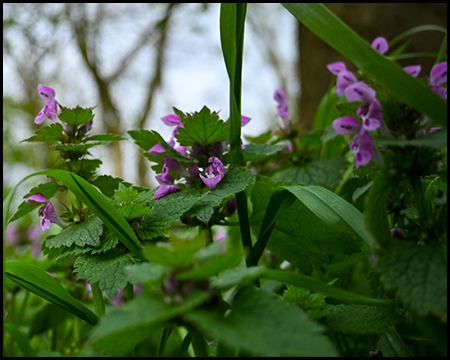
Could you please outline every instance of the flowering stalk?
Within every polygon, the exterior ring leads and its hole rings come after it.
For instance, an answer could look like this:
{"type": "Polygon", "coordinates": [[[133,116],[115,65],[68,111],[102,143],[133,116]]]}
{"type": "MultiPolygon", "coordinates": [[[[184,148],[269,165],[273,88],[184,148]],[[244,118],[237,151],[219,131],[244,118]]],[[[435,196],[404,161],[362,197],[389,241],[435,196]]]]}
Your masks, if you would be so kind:
{"type": "Polygon", "coordinates": [[[95,311],[96,315],[100,318],[104,316],[105,312],[105,306],[103,298],[103,294],[100,288],[99,283],[100,282],[96,282],[96,283],[91,284],[92,293],[94,302],[95,311]]]}

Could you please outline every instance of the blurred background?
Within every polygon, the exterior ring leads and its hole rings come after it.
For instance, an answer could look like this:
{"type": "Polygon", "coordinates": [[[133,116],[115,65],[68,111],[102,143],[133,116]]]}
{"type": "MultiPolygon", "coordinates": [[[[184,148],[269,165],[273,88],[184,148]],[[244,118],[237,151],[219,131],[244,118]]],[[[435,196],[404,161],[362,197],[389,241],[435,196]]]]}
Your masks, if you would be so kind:
{"type": "MultiPolygon", "coordinates": [[[[99,173],[122,178],[136,185],[154,187],[156,183],[148,162],[125,131],[135,129],[157,130],[167,140],[173,130],[161,123],[160,118],[172,112],[172,105],[185,112],[199,111],[204,105],[220,113],[222,119],[228,119],[228,80],[221,52],[219,32],[219,4],[52,4],[3,3],[3,195],[25,175],[53,166],[55,157],[44,143],[19,143],[51,121],[36,126],[33,120],[44,104],[36,89],[38,83],[55,88],[57,101],[67,107],[96,107],[92,133],[114,133],[122,135],[128,141],[93,148],[92,154],[104,161],[99,173]]],[[[310,130],[318,104],[329,86],[331,77],[325,66],[330,62],[344,61],[350,70],[355,70],[350,63],[298,23],[296,19],[279,4],[248,4],[245,33],[242,113],[253,119],[243,130],[244,135],[257,135],[280,126],[273,94],[275,89],[281,87],[287,93],[292,123],[306,132],[310,130]]],[[[325,5],[368,42],[380,35],[390,39],[415,26],[431,24],[447,28],[447,4],[428,3],[356,4],[333,3],[325,5]]],[[[408,52],[437,52],[442,42],[442,33],[430,31],[412,35],[408,52]]],[[[421,64],[423,77],[433,66],[433,58],[403,59],[402,66],[421,64]]],[[[43,179],[30,179],[26,186],[26,191],[43,179]]]]}

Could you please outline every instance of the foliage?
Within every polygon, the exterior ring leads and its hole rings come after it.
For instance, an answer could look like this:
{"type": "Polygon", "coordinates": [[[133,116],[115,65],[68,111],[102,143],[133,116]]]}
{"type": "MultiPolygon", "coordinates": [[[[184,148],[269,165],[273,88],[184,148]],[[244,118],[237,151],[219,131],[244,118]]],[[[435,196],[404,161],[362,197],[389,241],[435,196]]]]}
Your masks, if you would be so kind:
{"type": "Polygon", "coordinates": [[[247,138],[249,144],[241,144],[241,127],[251,120],[241,115],[242,60],[246,4],[222,4],[220,17],[221,45],[230,84],[230,119],[225,120],[205,106],[199,112],[185,113],[173,107],[174,113],[160,119],[174,130],[168,142],[156,132],[143,129],[127,131],[157,172],[158,188],[146,189],[96,172],[102,161],[88,158],[90,148],[125,139],[115,134],[88,135],[94,123],[94,108],[67,108],[56,103],[54,90],[40,84],[37,90],[46,103],[34,122],[41,123],[45,116],[54,122],[24,141],[49,143],[59,158],[53,168],[28,175],[4,199],[4,239],[6,224],[20,219],[38,207],[43,232],[53,223],[64,229],[47,236],[42,246],[46,259],[34,259],[26,252],[17,259],[4,262],[4,307],[6,311],[6,355],[47,355],[37,340],[53,336],[50,350],[61,355],[126,356],[354,356],[367,355],[402,356],[446,356],[446,339],[442,336],[447,320],[447,220],[446,130],[433,127],[446,127],[446,64],[443,50],[429,79],[417,79],[417,69],[400,69],[391,58],[382,55],[389,45],[379,38],[369,45],[320,4],[283,4],[296,18],[358,66],[358,72],[350,73],[342,62],[328,65],[335,78],[316,116],[313,133],[305,134],[291,125],[285,93],[277,88],[274,96],[284,129],[247,138]],[[53,179],[30,189],[12,217],[8,218],[9,205],[19,185],[32,176],[45,175],[53,179]],[[57,200],[66,203],[64,213],[52,204],[57,200]]]}

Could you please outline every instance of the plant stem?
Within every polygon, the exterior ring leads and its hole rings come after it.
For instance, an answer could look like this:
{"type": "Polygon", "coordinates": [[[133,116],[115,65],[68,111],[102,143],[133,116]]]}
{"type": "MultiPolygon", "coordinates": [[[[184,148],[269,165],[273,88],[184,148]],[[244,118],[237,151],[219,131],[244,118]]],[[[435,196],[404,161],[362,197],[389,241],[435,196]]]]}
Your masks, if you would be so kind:
{"type": "Polygon", "coordinates": [[[134,297],[134,292],[133,285],[131,283],[127,282],[126,289],[126,300],[129,301],[133,299],[134,297]]]}
{"type": "Polygon", "coordinates": [[[417,209],[422,223],[425,228],[426,228],[428,217],[426,202],[424,194],[421,183],[420,178],[417,174],[412,174],[410,178],[415,199],[417,209]]]}
{"type": "Polygon", "coordinates": [[[94,304],[96,314],[100,319],[105,313],[105,305],[103,299],[103,295],[99,286],[99,282],[98,282],[91,284],[92,294],[93,294],[94,304]]]}
{"type": "Polygon", "coordinates": [[[171,333],[173,329],[172,325],[168,327],[164,328],[161,339],[160,345],[158,351],[158,355],[156,356],[160,357],[164,356],[165,349],[167,342],[167,340],[171,333]]]}
{"type": "Polygon", "coordinates": [[[213,238],[211,226],[208,224],[204,229],[206,236],[206,246],[213,243],[213,238]]]}

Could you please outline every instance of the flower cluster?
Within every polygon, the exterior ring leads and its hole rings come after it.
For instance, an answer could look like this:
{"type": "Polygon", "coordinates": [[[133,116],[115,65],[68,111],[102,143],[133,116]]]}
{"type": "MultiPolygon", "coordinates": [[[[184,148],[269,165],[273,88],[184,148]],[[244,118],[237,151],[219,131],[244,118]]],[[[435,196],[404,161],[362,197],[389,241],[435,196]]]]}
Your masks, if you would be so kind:
{"type": "MultiPolygon", "coordinates": [[[[229,140],[218,142],[206,147],[196,142],[191,146],[187,147],[183,146],[176,146],[175,137],[178,133],[179,128],[185,128],[179,115],[173,114],[160,118],[166,126],[175,126],[170,139],[167,143],[183,157],[187,159],[190,163],[188,166],[168,155],[167,154],[163,160],[162,174],[155,176],[160,186],[155,193],[155,200],[176,192],[182,191],[180,187],[175,184],[175,180],[168,170],[173,170],[184,178],[187,187],[197,187],[202,184],[210,188],[214,188],[225,176],[225,168],[221,158],[229,144],[229,140]]],[[[160,142],[151,148],[148,152],[155,157],[167,153],[160,142]]],[[[241,116],[241,126],[245,126],[252,118],[241,116]]]]}
{"type": "Polygon", "coordinates": [[[54,223],[65,229],[69,225],[64,221],[62,220],[56,212],[52,203],[44,197],[40,192],[36,194],[32,195],[25,200],[27,204],[33,207],[43,205],[39,210],[39,215],[41,218],[41,231],[44,231],[50,229],[51,223],[54,223]]]}
{"type": "MultiPolygon", "coordinates": [[[[377,100],[375,91],[361,80],[358,80],[352,72],[347,70],[345,64],[341,62],[327,64],[328,70],[336,76],[336,93],[339,97],[346,96],[347,101],[352,102],[363,102],[356,110],[357,117],[361,118],[361,122],[351,116],[347,116],[336,119],[333,123],[333,127],[337,133],[342,135],[351,134],[357,134],[351,141],[349,147],[354,152],[356,168],[366,165],[372,160],[380,163],[381,158],[380,154],[374,144],[369,131],[374,131],[379,129],[383,135],[389,136],[390,132],[383,120],[382,108],[380,102],[377,100]]],[[[447,63],[445,62],[435,66],[431,72],[431,78],[429,83],[429,87],[440,96],[446,100],[447,96],[447,90],[440,85],[447,81],[447,63]]],[[[388,50],[388,42],[382,37],[378,37],[371,44],[372,48],[383,54],[388,50]]],[[[414,77],[418,76],[421,69],[420,65],[404,67],[404,71],[414,77]]]]}

